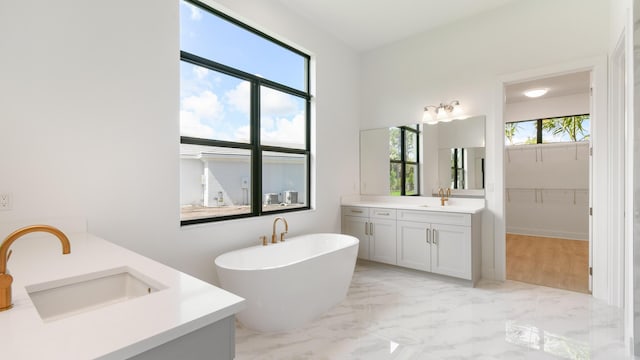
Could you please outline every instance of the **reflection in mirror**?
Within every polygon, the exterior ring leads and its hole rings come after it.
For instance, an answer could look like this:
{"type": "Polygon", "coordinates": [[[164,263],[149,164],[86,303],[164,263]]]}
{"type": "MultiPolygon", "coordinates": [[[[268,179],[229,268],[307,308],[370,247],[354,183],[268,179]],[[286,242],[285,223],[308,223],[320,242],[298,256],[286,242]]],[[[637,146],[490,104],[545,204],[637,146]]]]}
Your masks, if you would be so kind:
{"type": "Polygon", "coordinates": [[[458,189],[463,190],[484,189],[484,172],[485,150],[483,147],[475,147],[471,148],[443,148],[439,149],[438,157],[439,170],[438,168],[439,183],[454,190],[458,189]]]}
{"type": "Polygon", "coordinates": [[[419,125],[403,126],[389,128],[389,144],[390,154],[389,158],[390,164],[389,172],[390,184],[390,195],[395,196],[402,196],[419,195],[419,168],[418,164],[419,158],[419,125]]]}
{"type": "Polygon", "coordinates": [[[360,148],[361,194],[378,195],[420,195],[420,178],[419,164],[420,158],[420,137],[419,124],[361,131],[360,148]]]}
{"type": "Polygon", "coordinates": [[[452,188],[454,194],[465,196],[484,196],[485,140],[485,116],[477,116],[466,119],[447,122],[442,122],[435,125],[425,126],[423,133],[424,163],[423,172],[425,193],[437,194],[439,188],[452,188]]]}
{"type": "MultiPolygon", "coordinates": [[[[485,116],[475,116],[467,119],[422,126],[418,132],[405,131],[406,148],[403,152],[399,131],[400,127],[363,130],[360,135],[360,189],[362,195],[390,195],[393,191],[397,194],[403,183],[401,179],[402,169],[398,162],[403,153],[405,157],[405,194],[420,194],[419,188],[424,196],[430,196],[440,188],[452,188],[455,196],[484,196],[485,140],[485,116]],[[396,135],[390,136],[390,128],[396,135]]],[[[416,129],[416,124],[404,127],[416,129]]]]}

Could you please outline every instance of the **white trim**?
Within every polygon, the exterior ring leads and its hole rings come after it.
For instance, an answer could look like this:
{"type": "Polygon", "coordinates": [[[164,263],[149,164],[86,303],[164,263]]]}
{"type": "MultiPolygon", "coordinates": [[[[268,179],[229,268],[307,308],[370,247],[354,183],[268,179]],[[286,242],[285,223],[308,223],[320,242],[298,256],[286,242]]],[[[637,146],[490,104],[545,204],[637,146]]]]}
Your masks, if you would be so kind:
{"type": "Polygon", "coordinates": [[[522,235],[543,237],[564,239],[571,240],[588,241],[588,233],[557,231],[535,228],[512,227],[508,227],[506,231],[510,234],[515,234],[522,235]]]}
{"type": "Polygon", "coordinates": [[[638,34],[634,30],[633,8],[627,8],[625,15],[625,24],[619,37],[624,39],[625,55],[625,87],[626,91],[625,106],[625,151],[625,197],[626,201],[625,208],[625,243],[624,247],[625,255],[625,271],[626,277],[624,283],[625,290],[624,313],[625,324],[624,331],[625,344],[631,349],[631,353],[638,350],[634,341],[638,334],[634,335],[634,306],[634,296],[635,270],[633,245],[634,239],[634,170],[635,155],[634,148],[635,124],[634,125],[635,112],[634,95],[635,91],[634,80],[634,62],[635,54],[633,37],[638,34]]]}
{"type": "Polygon", "coordinates": [[[612,266],[610,267],[609,280],[612,285],[611,297],[611,303],[619,307],[624,307],[624,267],[625,211],[625,177],[620,175],[625,175],[625,141],[619,141],[625,138],[625,95],[625,38],[623,32],[611,56],[610,67],[609,107],[610,115],[609,119],[611,139],[609,149],[609,187],[610,211],[608,212],[611,238],[612,240],[610,249],[611,253],[612,266]]]}
{"type": "Polygon", "coordinates": [[[593,296],[611,303],[612,291],[607,277],[609,266],[613,263],[608,250],[610,241],[607,233],[608,225],[606,217],[598,214],[606,214],[608,209],[607,192],[608,150],[607,101],[607,56],[593,58],[576,60],[572,62],[528,70],[499,77],[497,84],[496,113],[499,119],[493,123],[495,136],[494,147],[497,161],[495,192],[496,201],[502,205],[502,213],[495,216],[495,241],[494,254],[495,274],[497,279],[504,280],[506,276],[506,247],[505,234],[506,226],[505,221],[504,180],[504,137],[503,133],[504,115],[504,86],[510,84],[534,79],[583,71],[591,71],[593,91],[592,104],[592,143],[594,148],[593,165],[590,171],[593,175],[593,182],[590,186],[591,192],[591,200],[594,207],[593,227],[590,236],[592,238],[594,277],[593,296]]]}

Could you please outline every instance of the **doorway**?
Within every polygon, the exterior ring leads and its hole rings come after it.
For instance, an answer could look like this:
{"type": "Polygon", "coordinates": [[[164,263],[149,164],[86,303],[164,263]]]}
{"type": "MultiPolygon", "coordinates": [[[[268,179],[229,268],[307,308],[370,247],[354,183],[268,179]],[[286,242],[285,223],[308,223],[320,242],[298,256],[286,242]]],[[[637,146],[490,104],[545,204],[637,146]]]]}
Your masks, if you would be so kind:
{"type": "Polygon", "coordinates": [[[505,85],[504,126],[505,221],[506,225],[506,279],[586,293],[591,293],[590,270],[590,228],[591,106],[591,70],[571,73],[505,85]]]}

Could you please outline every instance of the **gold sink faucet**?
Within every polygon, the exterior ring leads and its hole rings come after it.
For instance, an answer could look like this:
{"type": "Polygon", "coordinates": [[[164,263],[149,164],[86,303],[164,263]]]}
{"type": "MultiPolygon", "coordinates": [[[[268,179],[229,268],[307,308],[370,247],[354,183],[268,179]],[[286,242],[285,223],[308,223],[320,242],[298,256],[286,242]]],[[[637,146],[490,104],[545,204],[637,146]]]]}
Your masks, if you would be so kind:
{"type": "Polygon", "coordinates": [[[278,220],[282,220],[284,223],[285,227],[285,231],[281,233],[280,234],[280,241],[284,241],[284,237],[287,232],[288,234],[288,224],[285,218],[283,217],[277,217],[276,219],[275,217],[273,224],[272,243],[277,243],[276,230],[276,225],[278,221],[278,220]]]}
{"type": "Polygon", "coordinates": [[[56,236],[62,244],[62,254],[70,254],[70,243],[67,237],[63,232],[56,228],[48,225],[33,225],[21,228],[15,231],[6,237],[0,246],[0,311],[9,310],[12,306],[12,299],[11,286],[13,281],[13,277],[7,273],[8,251],[13,242],[24,235],[34,232],[47,232],[56,236]]]}
{"type": "Polygon", "coordinates": [[[449,200],[449,197],[451,197],[451,190],[452,189],[448,188],[446,190],[442,188],[439,188],[439,190],[438,194],[441,198],[441,206],[445,206],[445,202],[449,200]]]}

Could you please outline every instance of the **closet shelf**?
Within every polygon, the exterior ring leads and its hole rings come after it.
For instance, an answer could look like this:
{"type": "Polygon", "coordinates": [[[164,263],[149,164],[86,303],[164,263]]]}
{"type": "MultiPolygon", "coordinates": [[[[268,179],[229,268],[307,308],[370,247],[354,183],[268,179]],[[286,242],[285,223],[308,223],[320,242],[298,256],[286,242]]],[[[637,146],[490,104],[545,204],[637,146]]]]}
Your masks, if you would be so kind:
{"type": "Polygon", "coordinates": [[[575,206],[577,203],[577,193],[588,193],[589,188],[558,188],[536,187],[506,187],[505,190],[506,190],[507,202],[511,202],[511,191],[517,192],[521,191],[532,192],[533,194],[533,199],[535,203],[544,203],[544,198],[543,193],[549,195],[548,192],[551,192],[552,198],[561,194],[557,193],[573,193],[572,201],[575,206]]]}
{"type": "Polygon", "coordinates": [[[586,192],[590,189],[586,188],[560,188],[538,187],[507,187],[504,189],[512,191],[582,191],[586,192]]]}

